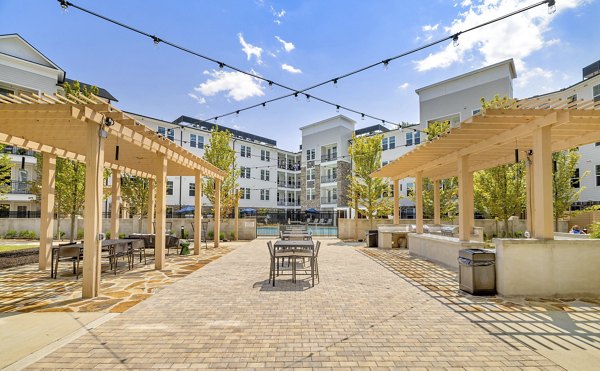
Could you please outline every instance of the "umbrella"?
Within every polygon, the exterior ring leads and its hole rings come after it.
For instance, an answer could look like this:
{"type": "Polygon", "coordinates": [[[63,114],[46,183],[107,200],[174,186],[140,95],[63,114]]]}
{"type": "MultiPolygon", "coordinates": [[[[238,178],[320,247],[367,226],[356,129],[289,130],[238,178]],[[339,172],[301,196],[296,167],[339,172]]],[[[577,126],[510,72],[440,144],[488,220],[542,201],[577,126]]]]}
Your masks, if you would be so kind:
{"type": "Polygon", "coordinates": [[[252,208],[246,208],[241,210],[241,213],[248,214],[252,214],[256,213],[256,210],[252,208]]]}
{"type": "Polygon", "coordinates": [[[317,214],[319,212],[315,209],[313,208],[309,208],[305,210],[305,212],[313,214],[317,214]]]}
{"type": "Polygon", "coordinates": [[[193,206],[186,206],[181,209],[177,211],[175,211],[175,213],[179,213],[181,214],[186,213],[190,213],[195,211],[195,207],[193,206]]]}

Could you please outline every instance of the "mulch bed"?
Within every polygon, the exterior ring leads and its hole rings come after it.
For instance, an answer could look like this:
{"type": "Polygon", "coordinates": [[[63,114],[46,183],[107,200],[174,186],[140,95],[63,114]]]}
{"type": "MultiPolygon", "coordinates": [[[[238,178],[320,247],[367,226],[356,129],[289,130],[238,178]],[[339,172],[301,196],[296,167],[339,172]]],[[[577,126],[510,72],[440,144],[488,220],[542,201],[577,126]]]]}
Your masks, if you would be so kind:
{"type": "Polygon", "coordinates": [[[12,251],[0,252],[0,269],[3,269],[22,265],[34,263],[38,261],[39,248],[33,248],[29,249],[24,249],[12,251]]]}

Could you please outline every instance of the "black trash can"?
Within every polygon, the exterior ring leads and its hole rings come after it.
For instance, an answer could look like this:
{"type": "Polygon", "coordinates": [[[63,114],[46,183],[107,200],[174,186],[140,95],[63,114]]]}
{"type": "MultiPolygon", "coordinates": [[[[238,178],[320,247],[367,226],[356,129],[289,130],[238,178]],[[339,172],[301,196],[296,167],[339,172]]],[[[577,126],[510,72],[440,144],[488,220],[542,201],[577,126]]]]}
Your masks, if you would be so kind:
{"type": "Polygon", "coordinates": [[[474,295],[492,295],[496,293],[495,278],[495,254],[494,250],[482,249],[464,249],[459,251],[459,288],[474,295]]]}
{"type": "Polygon", "coordinates": [[[378,230],[368,230],[366,234],[366,237],[367,247],[378,247],[378,230]]]}

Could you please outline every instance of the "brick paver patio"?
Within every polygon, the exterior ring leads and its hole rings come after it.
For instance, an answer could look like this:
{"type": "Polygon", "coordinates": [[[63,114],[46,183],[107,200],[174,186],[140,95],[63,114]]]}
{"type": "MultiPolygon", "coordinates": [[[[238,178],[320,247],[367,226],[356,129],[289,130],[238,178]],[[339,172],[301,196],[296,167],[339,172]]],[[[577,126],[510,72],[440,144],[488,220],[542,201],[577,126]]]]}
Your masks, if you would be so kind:
{"type": "Polygon", "coordinates": [[[155,295],[34,364],[32,368],[254,368],[404,368],[474,368],[485,369],[514,367],[525,368],[562,369],[514,338],[496,336],[422,290],[412,282],[401,277],[387,266],[365,255],[362,249],[334,240],[324,240],[319,263],[322,282],[309,289],[307,279],[292,285],[288,278],[278,281],[274,288],[268,284],[268,254],[264,240],[256,240],[235,250],[159,292],[155,295]]]}

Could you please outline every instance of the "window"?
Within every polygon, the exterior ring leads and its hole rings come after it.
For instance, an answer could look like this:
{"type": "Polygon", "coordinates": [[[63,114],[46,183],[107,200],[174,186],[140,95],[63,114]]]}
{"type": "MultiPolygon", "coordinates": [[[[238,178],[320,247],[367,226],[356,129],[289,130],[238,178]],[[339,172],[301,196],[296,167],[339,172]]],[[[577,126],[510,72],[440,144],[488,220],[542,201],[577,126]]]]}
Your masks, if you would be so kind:
{"type": "Polygon", "coordinates": [[[197,137],[198,142],[197,143],[197,148],[202,149],[204,149],[204,137],[199,135],[197,137]]]}
{"type": "Polygon", "coordinates": [[[576,101],[577,101],[577,94],[573,94],[575,95],[572,95],[566,98],[567,102],[568,103],[572,103],[576,101]]]}
{"type": "Polygon", "coordinates": [[[580,188],[579,169],[580,168],[575,168],[577,169],[574,169],[573,177],[571,179],[571,186],[574,188],[580,188]]]}
{"type": "Polygon", "coordinates": [[[414,144],[416,145],[420,144],[420,132],[418,131],[416,132],[415,132],[413,136],[414,140],[414,144]]]}
{"type": "Polygon", "coordinates": [[[167,137],[169,140],[174,141],[174,129],[167,129],[167,137]]]}
{"type": "Polygon", "coordinates": [[[388,149],[388,138],[383,138],[382,141],[382,150],[384,151],[388,149]]]}
{"type": "Polygon", "coordinates": [[[413,144],[413,134],[412,132],[408,132],[407,134],[406,132],[406,146],[412,146],[413,144]]]}
{"type": "Polygon", "coordinates": [[[250,199],[250,188],[240,188],[240,199],[250,199]]]}
{"type": "Polygon", "coordinates": [[[169,195],[173,195],[173,182],[171,181],[167,181],[166,188],[166,194],[169,195]]]}
{"type": "Polygon", "coordinates": [[[241,166],[243,167],[240,168],[240,177],[243,178],[249,179],[251,177],[250,168],[241,166]]]}
{"type": "Polygon", "coordinates": [[[414,183],[407,183],[406,190],[406,194],[408,197],[413,195],[414,193],[414,183]]]}
{"type": "Polygon", "coordinates": [[[306,199],[307,201],[316,199],[315,198],[315,190],[310,188],[309,188],[305,191],[307,191],[306,195],[306,199]]]}
{"type": "Polygon", "coordinates": [[[389,162],[390,161],[382,161],[382,166],[381,164],[382,167],[387,165],[389,162]]]}
{"type": "Polygon", "coordinates": [[[263,200],[268,201],[270,197],[270,191],[267,189],[261,189],[260,192],[260,200],[263,200]]]}
{"type": "Polygon", "coordinates": [[[197,138],[196,134],[190,134],[190,147],[197,147],[197,138]]]}
{"type": "Polygon", "coordinates": [[[600,84],[599,84],[593,87],[593,97],[594,101],[600,101],[600,84]]]}
{"type": "Polygon", "coordinates": [[[308,168],[306,173],[307,175],[307,181],[314,180],[315,178],[315,169],[313,168],[309,169],[308,168]]]}
{"type": "Polygon", "coordinates": [[[166,136],[166,128],[164,127],[158,126],[157,131],[157,133],[161,135],[166,136]]]}
{"type": "Polygon", "coordinates": [[[389,148],[390,150],[395,148],[395,136],[391,136],[388,138],[389,148]]]}
{"type": "Polygon", "coordinates": [[[189,186],[189,196],[195,196],[195,183],[190,183],[189,186]]]}
{"type": "Polygon", "coordinates": [[[479,109],[474,109],[472,110],[472,114],[473,116],[479,114],[481,111],[481,109],[477,108],[479,109]]]}
{"type": "Polygon", "coordinates": [[[240,151],[241,157],[251,158],[251,147],[243,145],[241,147],[241,153],[240,151]]]}
{"type": "Polygon", "coordinates": [[[600,186],[600,165],[596,165],[596,186],[600,186]]]}
{"type": "Polygon", "coordinates": [[[306,160],[308,161],[315,160],[315,149],[307,149],[306,152],[306,160]]]}
{"type": "Polygon", "coordinates": [[[158,126],[157,131],[157,133],[163,136],[166,136],[169,140],[174,141],[174,129],[158,126]]]}
{"type": "Polygon", "coordinates": [[[270,171],[268,170],[261,170],[261,180],[268,181],[270,180],[270,171]]]}
{"type": "Polygon", "coordinates": [[[13,90],[0,87],[0,95],[7,96],[9,95],[7,94],[13,94],[16,92],[13,90]]]}
{"type": "Polygon", "coordinates": [[[261,160],[263,161],[270,162],[270,151],[262,150],[261,151],[261,160]]]}

